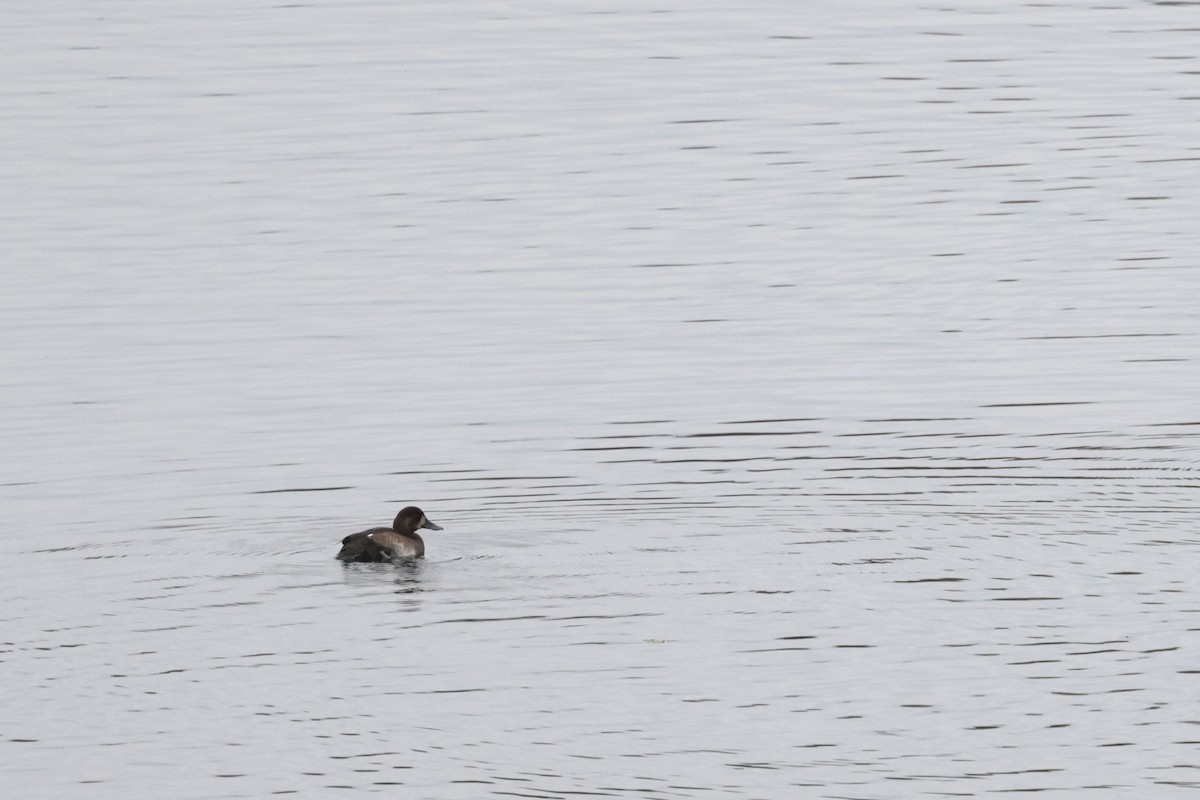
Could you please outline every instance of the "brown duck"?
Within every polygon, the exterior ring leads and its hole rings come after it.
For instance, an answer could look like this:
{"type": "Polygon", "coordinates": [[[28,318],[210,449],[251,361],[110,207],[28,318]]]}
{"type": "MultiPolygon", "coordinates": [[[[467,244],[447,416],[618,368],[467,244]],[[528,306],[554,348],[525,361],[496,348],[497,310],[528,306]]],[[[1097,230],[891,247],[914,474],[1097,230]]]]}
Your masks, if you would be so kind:
{"type": "Polygon", "coordinates": [[[397,515],[391,528],[377,527],[349,535],[342,540],[342,547],[336,558],[344,562],[377,562],[424,556],[424,542],[417,533],[417,529],[443,530],[429,520],[421,509],[410,506],[402,509],[397,515]]]}

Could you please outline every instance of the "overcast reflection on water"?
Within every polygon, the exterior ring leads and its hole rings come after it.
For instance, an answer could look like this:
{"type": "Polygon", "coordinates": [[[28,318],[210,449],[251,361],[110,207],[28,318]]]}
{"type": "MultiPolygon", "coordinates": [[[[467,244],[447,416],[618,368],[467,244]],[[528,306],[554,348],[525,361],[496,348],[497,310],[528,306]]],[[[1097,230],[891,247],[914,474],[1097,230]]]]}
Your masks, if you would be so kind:
{"type": "Polygon", "coordinates": [[[253,4],[10,3],[5,18],[0,234],[7,289],[0,296],[0,492],[7,515],[0,539],[0,759],[12,796],[220,798],[398,792],[413,797],[883,798],[1042,792],[1059,797],[1168,797],[1198,786],[1195,556],[1200,539],[1196,387],[1198,5],[1160,2],[1022,4],[632,4],[589,7],[549,3],[253,4]],[[440,525],[417,562],[339,565],[337,541],[416,502],[440,525]]]}

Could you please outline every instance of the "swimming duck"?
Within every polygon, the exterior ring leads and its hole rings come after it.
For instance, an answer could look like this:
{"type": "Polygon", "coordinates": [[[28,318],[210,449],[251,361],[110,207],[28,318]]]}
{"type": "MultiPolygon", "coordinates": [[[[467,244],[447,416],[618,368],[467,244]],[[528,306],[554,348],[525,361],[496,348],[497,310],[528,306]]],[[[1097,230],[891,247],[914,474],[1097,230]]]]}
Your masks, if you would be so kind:
{"type": "Polygon", "coordinates": [[[424,555],[424,542],[416,531],[422,528],[440,531],[441,527],[431,522],[420,508],[410,506],[402,509],[397,515],[391,528],[377,527],[349,535],[342,540],[342,547],[336,558],[344,562],[379,562],[402,558],[420,557],[424,555]]]}

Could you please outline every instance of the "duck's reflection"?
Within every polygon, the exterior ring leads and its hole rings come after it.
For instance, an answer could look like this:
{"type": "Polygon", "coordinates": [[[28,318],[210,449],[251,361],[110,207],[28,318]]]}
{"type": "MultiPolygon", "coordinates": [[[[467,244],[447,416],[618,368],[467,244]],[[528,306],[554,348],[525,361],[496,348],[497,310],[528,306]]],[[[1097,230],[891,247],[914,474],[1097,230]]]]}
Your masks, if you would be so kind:
{"type": "Polygon", "coordinates": [[[382,589],[389,586],[393,593],[406,596],[405,610],[414,610],[419,604],[421,594],[429,590],[427,583],[427,564],[424,558],[405,558],[383,563],[358,563],[346,564],[342,570],[344,580],[346,584],[356,586],[370,586],[382,589]]]}

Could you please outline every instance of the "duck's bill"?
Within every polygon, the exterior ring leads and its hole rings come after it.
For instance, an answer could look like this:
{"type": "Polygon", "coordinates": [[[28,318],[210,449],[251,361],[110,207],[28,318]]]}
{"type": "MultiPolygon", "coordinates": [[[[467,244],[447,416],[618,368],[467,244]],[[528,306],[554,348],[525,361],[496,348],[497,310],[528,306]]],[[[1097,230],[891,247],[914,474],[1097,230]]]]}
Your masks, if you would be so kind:
{"type": "Polygon", "coordinates": [[[426,518],[420,527],[437,531],[443,530],[442,527],[432,522],[426,518]]]}

